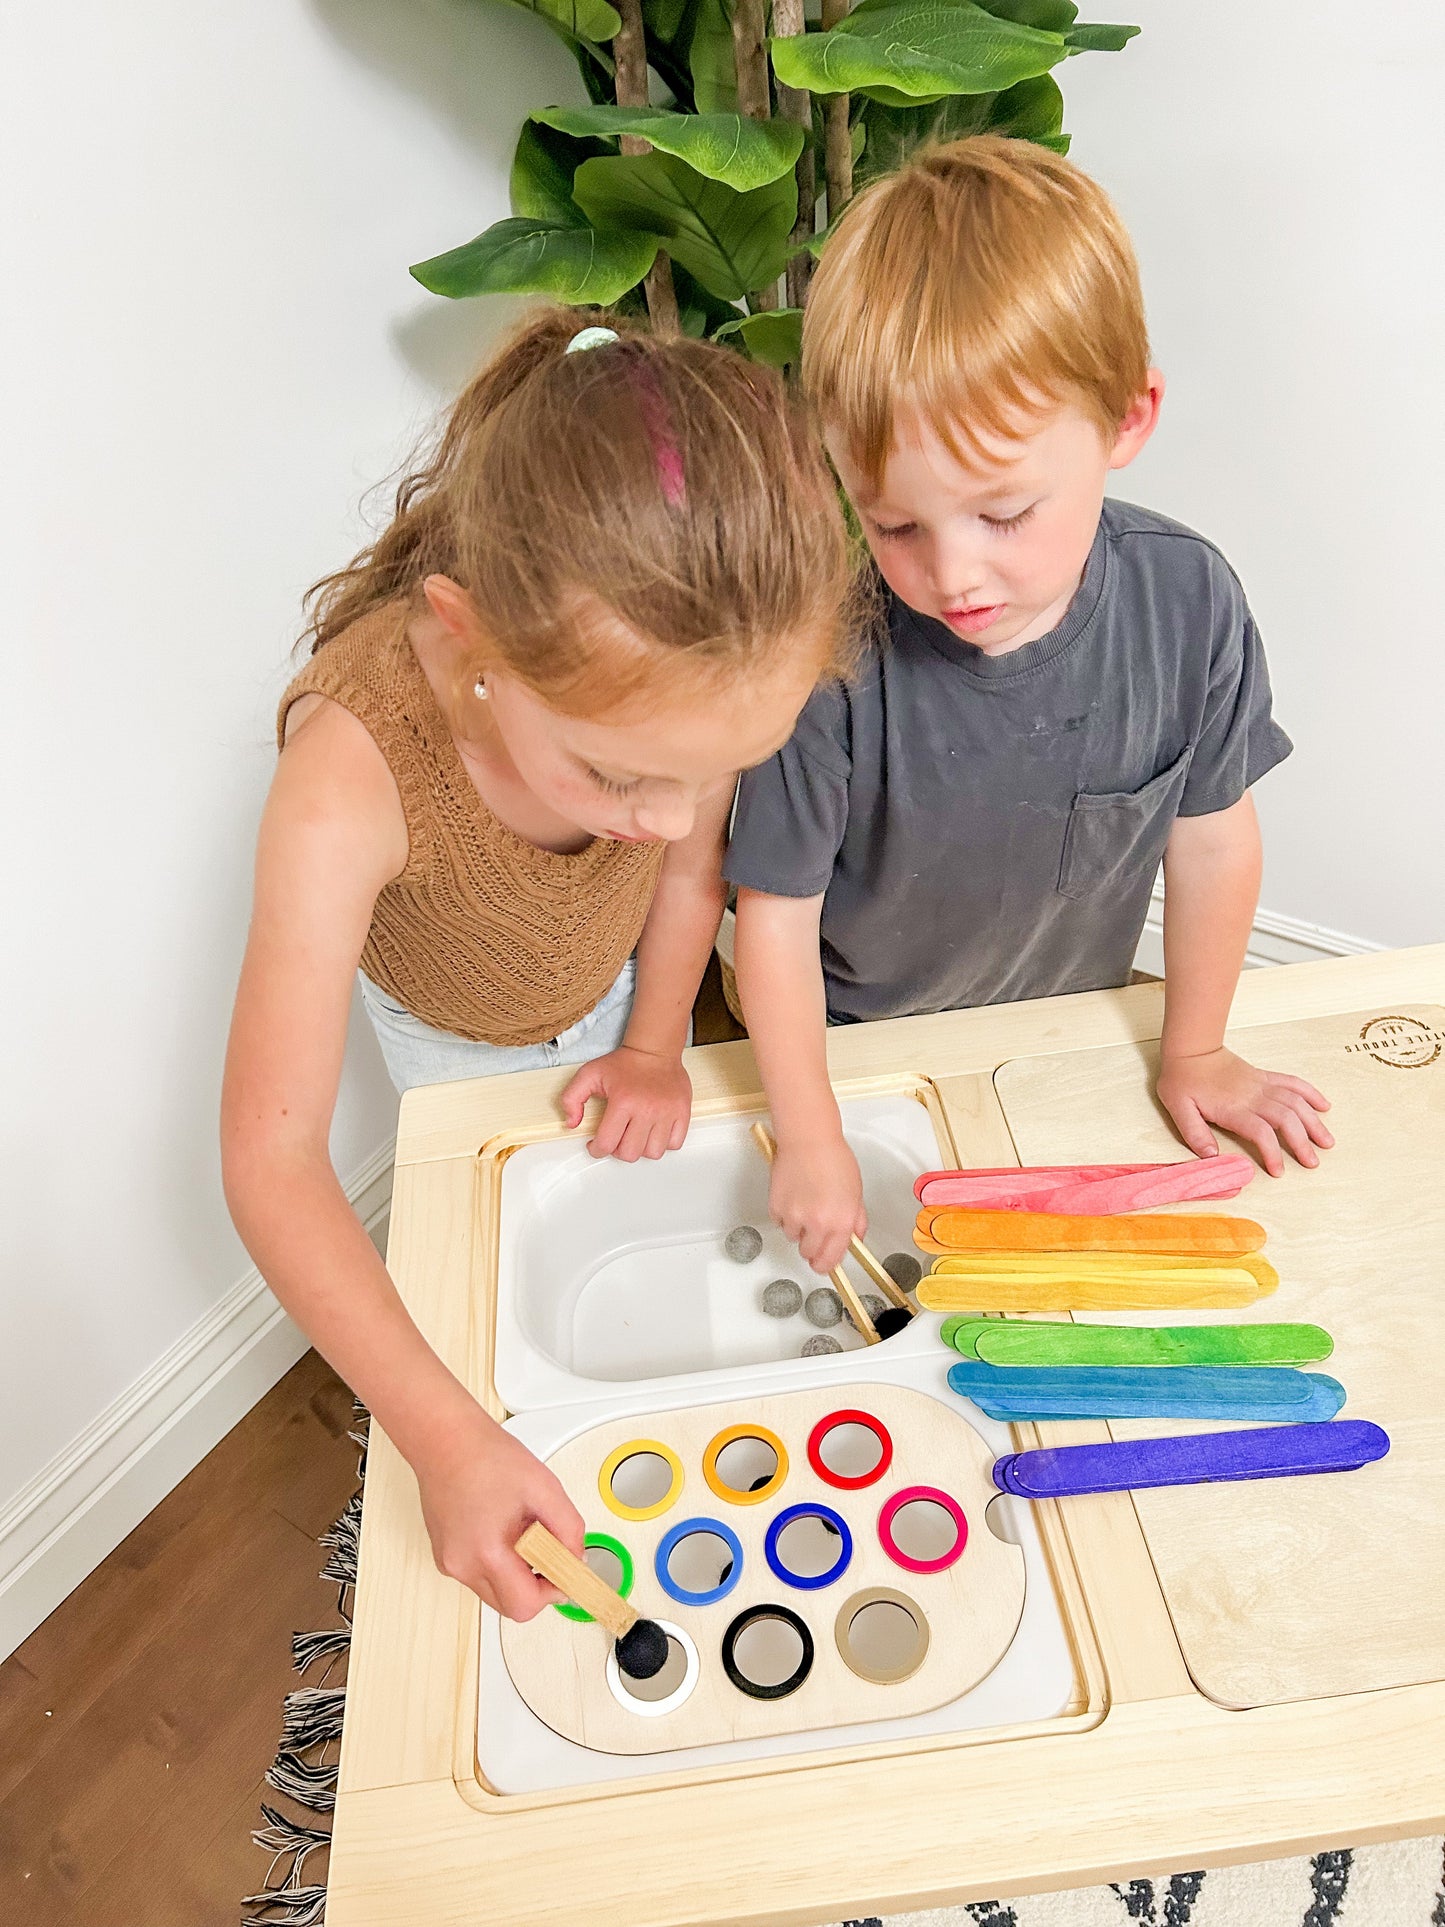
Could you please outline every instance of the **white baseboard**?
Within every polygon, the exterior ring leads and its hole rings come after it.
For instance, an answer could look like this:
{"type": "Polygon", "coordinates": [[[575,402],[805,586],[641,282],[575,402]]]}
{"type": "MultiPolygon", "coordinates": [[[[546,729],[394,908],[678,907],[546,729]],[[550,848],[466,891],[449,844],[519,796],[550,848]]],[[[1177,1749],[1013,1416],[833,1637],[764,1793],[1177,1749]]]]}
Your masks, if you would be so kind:
{"type": "MultiPolygon", "coordinates": [[[[0,1510],[0,1658],[7,1657],[304,1354],[308,1344],[253,1268],[226,1296],[0,1510]]],[[[386,1215],[390,1200],[394,1142],[379,1149],[346,1185],[347,1194],[369,1231],[386,1215]]]]}
{"type": "MultiPolygon", "coordinates": [[[[1326,958],[1380,951],[1387,946],[1267,910],[1259,910],[1254,921],[1245,958],[1246,968],[1317,961],[1326,958]]],[[[1154,976],[1164,975],[1163,932],[1163,882],[1154,887],[1150,909],[1135,958],[1135,968],[1154,976]]]]}

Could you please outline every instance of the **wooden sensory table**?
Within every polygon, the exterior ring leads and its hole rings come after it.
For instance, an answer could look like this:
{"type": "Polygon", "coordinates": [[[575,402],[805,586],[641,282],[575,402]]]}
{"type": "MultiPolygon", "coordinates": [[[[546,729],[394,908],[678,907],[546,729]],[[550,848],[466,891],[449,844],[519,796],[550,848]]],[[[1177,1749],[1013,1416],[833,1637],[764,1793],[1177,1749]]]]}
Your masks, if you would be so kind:
{"type": "MultiPolygon", "coordinates": [[[[523,1795],[497,1794],[476,1768],[477,1601],[434,1570],[410,1469],[373,1428],[330,1880],[329,1927],[462,1927],[484,1918],[516,1927],[722,1927],[723,1922],[792,1927],[1442,1830],[1445,1810],[1445,945],[1246,973],[1235,1000],[1232,1036],[1335,1095],[1339,1146],[1319,1172],[1257,1179],[1231,1207],[1264,1222],[1283,1281],[1262,1316],[1311,1319],[1332,1330],[1350,1412],[1384,1423],[1396,1448],[1379,1466],[1335,1478],[1067,1500],[1040,1519],[1075,1652],[1079,1689],[1066,1720],[812,1753],[735,1765],[523,1795]]],[[[1170,1140],[1149,1095],[1149,1052],[1161,1025],[1161,988],[1141,987],[838,1030],[828,1040],[839,1095],[910,1091],[928,1104],[945,1164],[978,1165],[1170,1156],[1170,1140]]],[[[402,1103],[388,1263],[414,1316],[442,1357],[490,1405],[495,1238],[502,1163],[516,1146],[562,1135],[555,1104],[566,1071],[419,1090],[402,1103]]],[[[689,1053],[698,1115],[757,1114],[762,1102],[749,1046],[739,1042],[689,1053]]],[[[1108,1427],[1015,1427],[1020,1445],[1109,1438],[1108,1427]]]]}

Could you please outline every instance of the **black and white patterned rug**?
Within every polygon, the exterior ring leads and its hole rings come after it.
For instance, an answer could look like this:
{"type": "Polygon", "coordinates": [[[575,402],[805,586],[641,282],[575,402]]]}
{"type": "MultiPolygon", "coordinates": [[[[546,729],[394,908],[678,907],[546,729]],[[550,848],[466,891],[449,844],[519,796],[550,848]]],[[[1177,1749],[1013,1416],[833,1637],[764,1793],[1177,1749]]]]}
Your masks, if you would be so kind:
{"type": "Polygon", "coordinates": [[[860,1916],[833,1927],[1132,1927],[1342,1927],[1445,1927],[1445,1839],[1435,1836],[1297,1858],[1124,1882],[1014,1900],[993,1900],[887,1917],[860,1916]]]}
{"type": "MultiPolygon", "coordinates": [[[[858,1915],[830,1927],[1445,1927],[1445,1840],[1438,1836],[1203,1872],[1182,1873],[1011,1900],[1002,1899],[885,1917],[858,1915]]],[[[297,1673],[317,1681],[288,1695],[283,1712],[283,1738],[265,1781],[282,1803],[262,1805],[264,1825],[251,1836],[271,1860],[261,1890],[244,1899],[242,1927],[324,1927],[327,1891],[317,1866],[328,1846],[345,1701],[344,1671],[350,1636],[350,1603],[355,1584],[361,1509],[360,1490],[320,1543],[329,1555],[319,1577],[337,1586],[337,1625],[293,1637],[297,1673]]],[[[358,1404],[353,1438],[361,1449],[358,1478],[364,1480],[367,1413],[358,1404]]],[[[620,1919],[621,1915],[602,1908],[594,1918],[620,1919]]]]}

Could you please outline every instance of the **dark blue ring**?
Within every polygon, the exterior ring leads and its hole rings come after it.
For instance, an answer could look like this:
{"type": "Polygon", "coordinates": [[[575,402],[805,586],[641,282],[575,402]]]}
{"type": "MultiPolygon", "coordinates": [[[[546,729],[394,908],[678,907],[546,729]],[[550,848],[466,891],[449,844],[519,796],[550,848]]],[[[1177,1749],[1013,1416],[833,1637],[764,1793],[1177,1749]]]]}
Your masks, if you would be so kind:
{"type": "Polygon", "coordinates": [[[853,1552],[852,1534],[845,1520],[833,1509],[819,1502],[810,1501],[793,1505],[780,1512],[770,1524],[765,1539],[765,1555],[770,1569],[781,1582],[796,1589],[817,1590],[828,1586],[840,1577],[850,1563],[853,1552]],[[839,1558],[833,1567],[819,1575],[807,1576],[793,1572],[783,1564],[777,1550],[779,1536],[789,1523],[803,1517],[816,1517],[825,1520],[839,1535],[841,1542],[839,1558]]]}
{"type": "Polygon", "coordinates": [[[680,1522],[668,1531],[659,1542],[654,1559],[655,1575],[659,1584],[671,1599],[680,1604],[696,1607],[709,1605],[726,1597],[738,1585],[743,1565],[743,1550],[737,1535],[721,1520],[703,1517],[695,1517],[680,1522]],[[678,1586],[669,1573],[668,1564],[672,1551],[683,1538],[705,1532],[724,1541],[732,1556],[732,1570],[716,1588],[701,1592],[690,1592],[678,1586]]]}

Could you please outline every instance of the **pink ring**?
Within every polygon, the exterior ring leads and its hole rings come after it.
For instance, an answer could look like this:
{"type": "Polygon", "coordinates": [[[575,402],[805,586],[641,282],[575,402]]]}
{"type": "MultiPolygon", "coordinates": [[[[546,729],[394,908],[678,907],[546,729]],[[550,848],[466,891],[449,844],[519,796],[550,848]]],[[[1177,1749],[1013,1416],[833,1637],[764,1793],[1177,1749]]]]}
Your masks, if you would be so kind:
{"type": "Polygon", "coordinates": [[[916,1574],[929,1574],[944,1570],[957,1561],[967,1545],[968,1527],[966,1516],[954,1498],[940,1489],[919,1485],[901,1489],[886,1502],[879,1515],[878,1532],[881,1545],[892,1560],[902,1568],[916,1574]],[[954,1520],[957,1530],[956,1542],[942,1557],[929,1561],[917,1560],[904,1553],[897,1545],[892,1535],[892,1522],[899,1509],[919,1499],[941,1505],[954,1520]]]}

